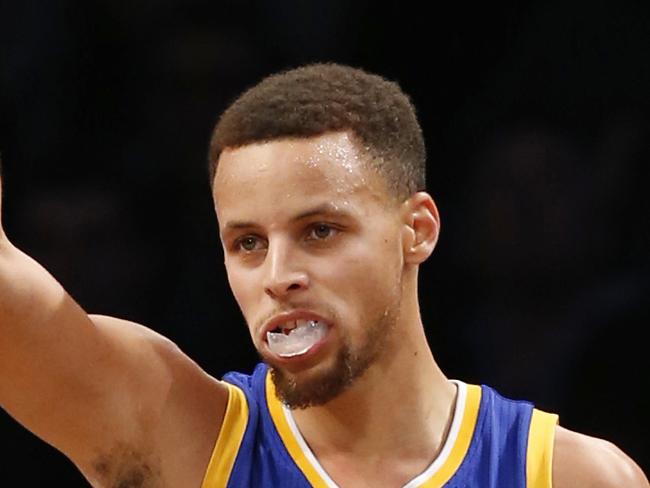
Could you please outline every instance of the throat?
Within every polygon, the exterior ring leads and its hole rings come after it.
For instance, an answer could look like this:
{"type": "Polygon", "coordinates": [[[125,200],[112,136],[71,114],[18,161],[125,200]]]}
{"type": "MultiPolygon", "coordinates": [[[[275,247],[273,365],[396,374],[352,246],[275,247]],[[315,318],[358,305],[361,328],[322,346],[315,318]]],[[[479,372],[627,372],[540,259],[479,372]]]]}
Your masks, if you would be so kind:
{"type": "Polygon", "coordinates": [[[448,436],[455,413],[457,386],[445,378],[441,373],[429,382],[429,386],[409,384],[408,380],[400,382],[387,380],[383,371],[373,367],[368,370],[349,388],[325,405],[289,411],[294,423],[306,442],[322,455],[343,451],[349,455],[370,458],[376,455],[380,458],[392,457],[401,452],[407,457],[428,453],[427,460],[439,453],[448,436]],[[383,384],[378,388],[377,383],[383,384]]]}
{"type": "MultiPolygon", "coordinates": [[[[392,436],[391,442],[356,442],[332,444],[312,435],[306,439],[296,421],[294,416],[302,416],[303,412],[293,412],[285,407],[285,415],[298,444],[302,450],[301,457],[307,459],[326,480],[339,487],[392,486],[403,486],[417,478],[428,479],[447,463],[447,459],[457,441],[459,428],[464,415],[465,401],[464,384],[448,383],[453,391],[453,398],[448,411],[441,414],[446,420],[441,431],[425,428],[419,430],[419,435],[409,441],[399,436],[392,436]]],[[[358,438],[366,438],[357,431],[358,438]]],[[[430,424],[436,423],[432,417],[430,424]]]]}
{"type": "Polygon", "coordinates": [[[386,341],[381,345],[367,367],[345,390],[324,404],[291,411],[297,429],[317,459],[331,459],[344,452],[351,459],[372,464],[374,460],[389,459],[420,468],[409,470],[414,476],[426,468],[442,452],[455,412],[457,387],[445,377],[435,361],[426,341],[422,327],[409,326],[410,322],[402,320],[399,328],[384,329],[386,341]],[[404,332],[398,336],[394,331],[404,332]]]}

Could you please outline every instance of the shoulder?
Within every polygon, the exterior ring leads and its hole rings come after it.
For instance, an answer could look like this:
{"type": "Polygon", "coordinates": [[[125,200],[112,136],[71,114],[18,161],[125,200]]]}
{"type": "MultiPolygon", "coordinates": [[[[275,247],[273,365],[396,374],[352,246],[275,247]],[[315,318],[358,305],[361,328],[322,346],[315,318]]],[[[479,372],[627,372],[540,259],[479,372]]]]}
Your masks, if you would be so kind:
{"type": "Polygon", "coordinates": [[[612,488],[624,486],[628,488],[649,488],[650,484],[642,471],[636,463],[615,445],[607,441],[582,434],[557,426],[555,436],[553,459],[553,488],[577,488],[581,487],[602,488],[612,488]]]}

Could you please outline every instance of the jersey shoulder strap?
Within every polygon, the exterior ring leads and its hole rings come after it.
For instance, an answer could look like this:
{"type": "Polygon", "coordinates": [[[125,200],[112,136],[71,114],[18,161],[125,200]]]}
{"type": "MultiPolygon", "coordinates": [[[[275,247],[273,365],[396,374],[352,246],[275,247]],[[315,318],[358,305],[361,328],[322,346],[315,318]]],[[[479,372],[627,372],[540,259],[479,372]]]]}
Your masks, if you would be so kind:
{"type": "Polygon", "coordinates": [[[526,462],[526,468],[527,488],[552,488],[552,470],[553,450],[555,435],[555,430],[558,423],[558,415],[545,412],[537,409],[533,409],[530,424],[528,439],[526,462]]]}
{"type": "Polygon", "coordinates": [[[249,416],[249,409],[246,397],[240,388],[232,384],[224,382],[228,389],[229,397],[223,423],[202,484],[202,488],[225,488],[229,479],[247,427],[249,416]]]}

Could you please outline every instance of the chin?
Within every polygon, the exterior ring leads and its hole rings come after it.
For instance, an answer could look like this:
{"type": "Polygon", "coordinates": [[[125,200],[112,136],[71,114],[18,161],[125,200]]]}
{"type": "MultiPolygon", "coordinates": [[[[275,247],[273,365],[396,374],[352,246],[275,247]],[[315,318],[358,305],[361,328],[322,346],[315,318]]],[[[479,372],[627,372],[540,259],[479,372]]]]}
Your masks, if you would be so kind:
{"type": "Polygon", "coordinates": [[[322,406],[337,397],[354,383],[357,378],[368,368],[373,361],[366,358],[350,355],[348,348],[343,348],[329,361],[321,362],[303,370],[297,371],[289,370],[282,365],[267,361],[271,369],[271,375],[279,399],[291,409],[302,409],[315,406],[322,406]]]}

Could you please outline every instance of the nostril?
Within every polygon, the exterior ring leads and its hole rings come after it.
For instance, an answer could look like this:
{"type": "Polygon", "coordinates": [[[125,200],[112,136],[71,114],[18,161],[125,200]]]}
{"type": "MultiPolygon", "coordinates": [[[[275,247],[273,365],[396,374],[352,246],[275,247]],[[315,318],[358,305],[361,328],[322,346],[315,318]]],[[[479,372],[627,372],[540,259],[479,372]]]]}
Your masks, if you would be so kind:
{"type": "Polygon", "coordinates": [[[291,295],[295,292],[297,293],[309,287],[309,281],[306,275],[302,274],[300,275],[292,274],[292,276],[280,277],[270,277],[264,288],[266,294],[275,299],[278,299],[287,295],[291,295]]]}

